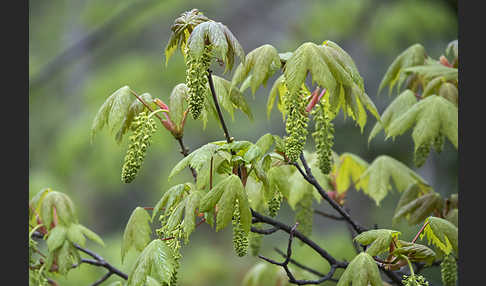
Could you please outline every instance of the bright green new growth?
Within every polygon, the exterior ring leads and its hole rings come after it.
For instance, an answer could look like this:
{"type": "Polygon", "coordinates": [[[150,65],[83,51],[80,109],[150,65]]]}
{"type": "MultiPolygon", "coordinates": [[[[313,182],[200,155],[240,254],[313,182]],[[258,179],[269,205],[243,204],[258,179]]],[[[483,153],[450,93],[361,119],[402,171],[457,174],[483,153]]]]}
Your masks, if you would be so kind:
{"type": "Polygon", "coordinates": [[[243,230],[240,221],[240,215],[238,203],[237,201],[236,204],[234,211],[232,220],[233,232],[233,246],[235,251],[237,255],[241,257],[246,255],[247,253],[249,240],[248,239],[248,233],[243,230]]]}
{"type": "Polygon", "coordinates": [[[133,123],[134,132],[130,137],[130,141],[131,141],[126,154],[124,164],[122,168],[122,172],[121,177],[122,182],[129,183],[133,181],[141,167],[146,154],[147,149],[151,143],[151,138],[156,129],[156,125],[154,120],[148,116],[147,112],[141,112],[135,119],[133,123]]]}
{"type": "Polygon", "coordinates": [[[212,45],[204,45],[204,51],[201,57],[194,57],[190,52],[186,52],[187,56],[186,57],[186,84],[189,90],[189,96],[188,100],[189,104],[189,109],[191,114],[194,119],[198,119],[203,109],[206,96],[205,94],[207,91],[206,85],[208,81],[209,72],[208,71],[211,61],[211,55],[212,45]]]}
{"type": "Polygon", "coordinates": [[[442,263],[440,264],[441,270],[441,275],[442,281],[444,286],[454,286],[456,285],[457,275],[457,266],[455,258],[453,255],[449,254],[444,257],[442,263]]]}
{"type": "Polygon", "coordinates": [[[331,171],[332,163],[332,147],[334,143],[334,127],[331,121],[334,116],[329,114],[331,113],[329,106],[328,101],[322,100],[314,110],[315,130],[312,134],[314,139],[316,148],[316,152],[318,156],[319,167],[323,174],[327,174],[331,171]]]}
{"type": "Polygon", "coordinates": [[[304,148],[308,131],[307,130],[308,116],[305,110],[305,99],[306,95],[305,90],[301,89],[297,92],[288,92],[284,101],[288,114],[286,121],[286,130],[287,136],[285,139],[285,154],[290,161],[293,162],[297,161],[304,148]]]}
{"type": "Polygon", "coordinates": [[[151,218],[147,211],[141,207],[137,207],[132,213],[128,221],[124,231],[122,243],[121,248],[121,260],[123,264],[126,253],[132,248],[139,252],[141,252],[147,245],[151,239],[152,230],[150,224],[151,218]]]}
{"type": "Polygon", "coordinates": [[[312,207],[312,201],[313,195],[307,192],[297,204],[295,210],[295,219],[298,223],[297,230],[306,236],[310,236],[312,232],[313,218],[313,213],[314,211],[312,207]]]}
{"type": "Polygon", "coordinates": [[[361,252],[348,265],[338,281],[337,286],[370,286],[383,286],[378,267],[372,256],[365,252],[361,252]]]}
{"type": "Polygon", "coordinates": [[[429,284],[429,282],[425,280],[425,278],[421,275],[414,275],[406,276],[408,275],[403,275],[403,279],[402,282],[404,286],[428,286],[429,284]]]}
{"type": "Polygon", "coordinates": [[[269,214],[271,217],[275,217],[280,209],[281,203],[283,199],[283,196],[281,192],[277,189],[276,191],[275,189],[274,195],[270,201],[269,200],[268,206],[269,214]]]}

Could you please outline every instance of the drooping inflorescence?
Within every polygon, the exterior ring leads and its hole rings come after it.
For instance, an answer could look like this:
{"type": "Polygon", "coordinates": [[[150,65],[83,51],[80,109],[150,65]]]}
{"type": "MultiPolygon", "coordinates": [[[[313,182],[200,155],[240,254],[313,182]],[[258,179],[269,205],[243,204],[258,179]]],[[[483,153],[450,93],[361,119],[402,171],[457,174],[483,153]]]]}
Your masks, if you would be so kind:
{"type": "Polygon", "coordinates": [[[269,200],[268,206],[269,214],[271,217],[275,217],[280,209],[281,203],[283,199],[283,195],[282,194],[279,190],[275,190],[274,195],[270,201],[269,200]]]}
{"type": "Polygon", "coordinates": [[[134,120],[132,124],[133,133],[130,137],[130,141],[122,169],[121,178],[122,182],[129,183],[133,181],[137,174],[145,157],[147,149],[151,143],[151,139],[156,127],[155,121],[148,116],[147,112],[141,112],[134,120]]]}
{"type": "Polygon", "coordinates": [[[315,108],[313,112],[315,123],[315,130],[312,134],[315,142],[316,151],[318,158],[319,167],[323,174],[327,174],[331,171],[332,161],[332,147],[334,143],[334,126],[331,120],[331,112],[329,107],[329,103],[323,99],[315,108]]]}
{"type": "Polygon", "coordinates": [[[425,278],[421,275],[414,275],[406,276],[408,275],[403,275],[403,277],[402,284],[405,286],[428,286],[429,284],[429,282],[425,280],[425,278]]]}
{"type": "Polygon", "coordinates": [[[457,265],[455,259],[453,255],[450,254],[445,256],[441,264],[440,263],[442,281],[444,286],[454,286],[456,285],[457,275],[457,265]]]}
{"type": "Polygon", "coordinates": [[[291,162],[295,162],[299,157],[304,148],[308,131],[307,130],[307,126],[309,118],[305,109],[305,90],[300,88],[299,92],[291,93],[287,91],[284,102],[288,115],[286,121],[286,130],[287,136],[285,139],[285,154],[291,162]]]}
{"type": "Polygon", "coordinates": [[[197,58],[193,57],[190,52],[187,52],[186,63],[186,84],[189,90],[189,96],[188,100],[189,104],[189,109],[193,119],[198,119],[201,113],[203,108],[207,90],[208,76],[209,75],[208,70],[210,66],[211,56],[211,45],[207,45],[204,47],[204,51],[201,57],[197,58]]]}
{"type": "Polygon", "coordinates": [[[248,240],[248,235],[242,228],[242,226],[240,222],[240,214],[238,204],[237,202],[234,210],[232,222],[233,228],[233,246],[235,251],[237,255],[241,257],[247,255],[249,241],[248,240]]]}

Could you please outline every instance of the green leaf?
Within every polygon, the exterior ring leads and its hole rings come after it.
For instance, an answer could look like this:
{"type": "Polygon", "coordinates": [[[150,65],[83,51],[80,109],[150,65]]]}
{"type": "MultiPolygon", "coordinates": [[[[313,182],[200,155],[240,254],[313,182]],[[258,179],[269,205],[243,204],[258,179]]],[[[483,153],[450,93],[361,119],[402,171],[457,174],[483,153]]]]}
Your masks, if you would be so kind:
{"type": "Polygon", "coordinates": [[[452,223],[444,219],[436,217],[430,216],[425,221],[425,223],[429,222],[420,236],[421,240],[426,234],[429,245],[430,244],[434,244],[436,246],[447,255],[451,253],[453,249],[456,253],[458,250],[458,228],[452,223]]]}
{"type": "Polygon", "coordinates": [[[245,190],[247,194],[249,203],[251,208],[257,211],[262,212],[266,209],[264,193],[264,187],[262,182],[256,180],[253,176],[249,176],[246,181],[245,190]]]}
{"type": "Polygon", "coordinates": [[[152,212],[152,216],[151,220],[154,221],[153,220],[158,213],[163,210],[164,213],[168,210],[172,208],[172,206],[177,205],[182,199],[185,193],[189,188],[190,187],[186,184],[179,184],[170,188],[166,191],[162,197],[157,203],[154,208],[152,212]]]}
{"type": "Polygon", "coordinates": [[[221,23],[210,20],[196,26],[187,41],[187,46],[191,54],[194,58],[198,58],[202,56],[205,44],[211,44],[214,56],[226,63],[225,72],[232,69],[235,54],[240,58],[241,62],[245,61],[244,51],[238,41],[227,27],[221,23]]]}
{"type": "Polygon", "coordinates": [[[266,133],[266,134],[260,137],[255,144],[257,146],[258,146],[263,153],[266,153],[274,143],[274,138],[272,134],[268,133],[266,133]]]}
{"type": "Polygon", "coordinates": [[[59,222],[59,224],[63,224],[64,226],[68,226],[72,223],[77,223],[78,220],[74,208],[74,206],[70,198],[65,194],[60,192],[54,191],[49,191],[44,197],[41,203],[40,214],[41,219],[46,228],[49,230],[54,219],[54,208],[59,222]]]}
{"type": "Polygon", "coordinates": [[[358,180],[363,173],[368,168],[369,164],[357,155],[350,153],[344,153],[339,156],[338,164],[333,164],[334,170],[333,172],[335,175],[336,186],[338,193],[342,193],[348,190],[351,185],[358,182],[358,180]]]}
{"type": "Polygon", "coordinates": [[[89,229],[82,225],[78,225],[79,228],[83,234],[84,235],[89,239],[97,243],[102,246],[104,246],[104,243],[102,239],[95,233],[89,229]]]}
{"type": "Polygon", "coordinates": [[[424,64],[426,58],[426,54],[425,50],[423,46],[419,44],[414,44],[401,53],[392,63],[387,70],[379,86],[378,95],[386,85],[389,85],[389,94],[390,96],[394,86],[398,83],[397,91],[400,92],[400,86],[405,80],[407,76],[403,71],[406,68],[424,64]]]}
{"type": "Polygon", "coordinates": [[[194,231],[196,224],[196,220],[197,214],[196,210],[199,206],[201,198],[203,194],[202,192],[198,191],[194,192],[193,192],[187,197],[186,201],[184,219],[183,223],[183,227],[184,235],[186,239],[187,240],[190,234],[194,231]]]}
{"type": "Polygon", "coordinates": [[[170,280],[172,276],[177,270],[177,262],[175,258],[174,250],[168,246],[165,242],[159,239],[157,239],[150,242],[143,250],[137,259],[128,278],[127,286],[144,286],[149,276],[161,284],[166,285],[171,285],[170,280]]]}
{"type": "Polygon", "coordinates": [[[267,102],[267,117],[269,120],[271,112],[273,108],[275,101],[278,95],[278,108],[282,114],[284,120],[285,118],[286,112],[284,107],[283,104],[283,99],[286,93],[287,89],[286,85],[284,84],[285,82],[285,76],[281,74],[274,82],[270,91],[269,96],[267,102]]]}
{"type": "Polygon", "coordinates": [[[147,276],[146,285],[147,286],[162,286],[158,281],[150,276],[147,276]]]}
{"type": "Polygon", "coordinates": [[[458,149],[458,108],[451,102],[437,95],[431,95],[415,104],[406,112],[392,121],[388,127],[387,133],[387,137],[394,137],[402,134],[415,125],[413,129],[412,136],[416,150],[423,144],[432,142],[441,135],[445,135],[454,146],[458,149]]]}
{"type": "Polygon", "coordinates": [[[265,262],[259,262],[254,265],[245,275],[242,282],[241,286],[288,286],[293,284],[286,282],[288,278],[285,273],[286,272],[281,272],[281,268],[272,264],[265,262]]]}
{"type": "Polygon", "coordinates": [[[447,55],[451,55],[454,59],[457,58],[458,58],[458,40],[452,40],[447,46],[445,51],[447,55]]]}
{"type": "Polygon", "coordinates": [[[440,87],[438,93],[438,95],[443,97],[451,102],[456,106],[458,106],[458,90],[457,86],[449,82],[444,82],[440,87]]]}
{"type": "Polygon", "coordinates": [[[185,83],[180,83],[174,87],[171,93],[169,100],[169,116],[171,120],[176,126],[177,129],[182,131],[183,125],[182,127],[183,122],[184,114],[187,109],[186,99],[188,96],[188,89],[185,83]]]}
{"type": "Polygon", "coordinates": [[[422,97],[426,97],[433,94],[438,94],[439,87],[445,82],[445,78],[441,77],[437,77],[427,82],[424,89],[422,93],[422,97]]]}
{"type": "Polygon", "coordinates": [[[29,203],[29,216],[30,224],[34,226],[35,225],[37,225],[37,215],[40,215],[42,203],[43,200],[48,193],[52,191],[53,190],[49,188],[45,188],[40,191],[34,196],[32,198],[29,203]]]}
{"type": "Polygon", "coordinates": [[[123,264],[125,254],[132,248],[138,251],[142,251],[147,245],[150,241],[152,232],[150,224],[151,219],[147,211],[141,207],[137,207],[132,213],[125,228],[122,242],[121,251],[121,259],[123,264]]]}
{"type": "Polygon", "coordinates": [[[417,103],[417,99],[413,91],[407,89],[400,94],[390,105],[386,108],[381,117],[381,122],[376,122],[376,123],[371,131],[368,140],[368,144],[383,128],[387,130],[391,122],[392,122],[410,109],[413,105],[417,103]]]}
{"type": "Polygon", "coordinates": [[[411,262],[424,262],[429,265],[434,262],[436,254],[433,250],[426,246],[420,244],[408,242],[406,241],[398,240],[397,243],[399,247],[395,249],[392,253],[394,256],[403,255],[407,256],[411,262]]]}
{"type": "Polygon", "coordinates": [[[383,286],[378,267],[374,260],[372,256],[365,252],[361,252],[351,261],[339,279],[337,286],[378,286],[383,286]]]}
{"type": "Polygon", "coordinates": [[[376,256],[380,254],[388,252],[392,240],[397,238],[401,233],[397,231],[386,229],[378,229],[376,230],[372,230],[364,232],[355,237],[354,240],[363,245],[369,245],[365,252],[372,256],[376,256]]]}
{"type": "Polygon", "coordinates": [[[381,155],[374,160],[366,170],[359,178],[359,184],[356,185],[357,190],[363,190],[363,192],[375,200],[378,207],[381,201],[381,200],[385,198],[389,190],[392,190],[391,181],[393,180],[395,188],[397,191],[401,192],[407,189],[410,184],[417,182],[426,185],[427,183],[417,174],[399,161],[386,155],[381,155]]]}
{"type": "Polygon", "coordinates": [[[410,74],[410,73],[417,74],[427,81],[437,77],[441,77],[448,81],[451,80],[458,81],[458,69],[449,67],[443,65],[438,62],[433,62],[428,64],[410,67],[403,70],[405,73],[410,74]]]}
{"type": "MultiPolygon", "coordinates": [[[[122,122],[121,126],[119,130],[116,134],[115,139],[117,143],[121,143],[123,137],[127,132],[130,128],[135,117],[140,113],[146,109],[145,105],[135,98],[132,102],[122,122]]],[[[148,93],[142,93],[139,97],[150,106],[153,107],[154,105],[152,96],[148,93]]]]}
{"type": "Polygon", "coordinates": [[[290,93],[295,93],[299,91],[308,73],[310,73],[312,78],[312,83],[317,82],[319,86],[332,90],[336,86],[336,82],[330,70],[323,57],[323,51],[322,47],[310,42],[304,43],[296,49],[286,63],[284,72],[286,83],[290,93]]]}
{"type": "Polygon", "coordinates": [[[251,213],[250,206],[247,194],[241,180],[237,179],[239,180],[234,180],[234,187],[237,191],[236,192],[236,198],[238,202],[240,217],[240,229],[244,231],[247,236],[250,232],[252,216],[251,213]]]}
{"type": "Polygon", "coordinates": [[[240,63],[234,73],[231,83],[231,89],[242,82],[250,75],[251,77],[249,84],[250,84],[252,90],[252,94],[255,94],[257,88],[261,85],[265,85],[269,77],[271,77],[281,66],[280,58],[277,50],[272,46],[267,44],[259,47],[248,53],[244,63],[240,63]]]}
{"type": "Polygon", "coordinates": [[[113,132],[121,127],[123,119],[124,119],[128,112],[133,99],[128,86],[123,86],[108,97],[98,111],[93,121],[91,129],[91,141],[92,141],[96,133],[102,129],[106,124],[112,133],[113,132]]]}
{"type": "Polygon", "coordinates": [[[409,224],[410,225],[414,225],[418,224],[432,214],[434,210],[441,208],[443,204],[443,200],[438,193],[432,191],[425,194],[424,193],[423,187],[418,184],[412,184],[403,195],[397,207],[393,218],[393,222],[396,223],[401,219],[405,217],[409,224]],[[415,193],[423,195],[417,195],[416,199],[412,199],[415,193]]]}
{"type": "Polygon", "coordinates": [[[192,9],[192,10],[184,12],[179,16],[181,17],[176,18],[171,28],[172,33],[170,37],[169,41],[165,49],[166,64],[177,48],[180,48],[183,55],[185,54],[184,48],[188,39],[194,28],[196,26],[203,22],[209,21],[209,18],[203,15],[200,11],[196,9],[192,9]]]}
{"type": "Polygon", "coordinates": [[[217,144],[209,143],[195,150],[187,156],[182,159],[171,171],[168,177],[168,181],[169,180],[188,166],[193,167],[197,171],[203,166],[205,162],[209,160],[214,153],[219,147],[217,144]]]}
{"type": "MultiPolygon", "coordinates": [[[[248,118],[252,120],[253,116],[250,109],[245,97],[240,90],[231,88],[231,82],[221,77],[213,75],[213,81],[215,90],[219,103],[231,116],[234,121],[234,109],[237,108],[247,115],[248,118]]],[[[211,98],[211,106],[213,106],[213,101],[211,98]]],[[[209,90],[209,83],[207,87],[209,90]]],[[[210,92],[208,89],[208,95],[210,92]]]]}
{"type": "Polygon", "coordinates": [[[84,246],[86,241],[79,224],[71,224],[67,230],[67,236],[68,240],[79,245],[84,246]]]}
{"type": "Polygon", "coordinates": [[[47,245],[49,252],[51,252],[57,249],[62,246],[67,237],[67,228],[61,225],[57,225],[56,227],[52,228],[50,232],[48,234],[47,241],[47,245]]]}

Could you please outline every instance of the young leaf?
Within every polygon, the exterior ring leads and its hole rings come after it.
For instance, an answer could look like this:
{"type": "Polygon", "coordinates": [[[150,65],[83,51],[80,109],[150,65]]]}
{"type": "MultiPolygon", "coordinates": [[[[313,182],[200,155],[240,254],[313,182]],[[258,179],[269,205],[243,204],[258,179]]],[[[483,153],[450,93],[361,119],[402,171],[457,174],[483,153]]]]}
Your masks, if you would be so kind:
{"type": "Polygon", "coordinates": [[[358,179],[364,172],[368,168],[369,164],[358,156],[351,153],[342,153],[339,157],[338,163],[334,165],[334,171],[336,183],[337,192],[342,193],[348,190],[351,184],[358,183],[359,185],[358,179]]]}
{"type": "MultiPolygon", "coordinates": [[[[131,126],[133,128],[132,123],[137,115],[138,115],[146,109],[145,105],[135,98],[129,106],[128,111],[123,119],[121,126],[115,137],[116,142],[119,143],[122,141],[123,137],[130,128],[131,126]]],[[[152,96],[148,93],[144,93],[139,96],[143,101],[152,106],[154,105],[152,96]]]]}
{"type": "Polygon", "coordinates": [[[284,99],[286,92],[287,94],[287,87],[285,84],[285,76],[281,74],[274,82],[270,91],[269,96],[267,102],[267,117],[269,120],[271,112],[278,95],[278,102],[277,106],[280,112],[282,113],[283,119],[285,119],[286,111],[283,104],[283,97],[284,99]]]}
{"type": "Polygon", "coordinates": [[[386,155],[381,155],[374,160],[363,174],[359,178],[359,184],[355,184],[358,190],[363,190],[364,193],[373,198],[378,206],[382,199],[385,198],[389,190],[391,190],[391,180],[393,180],[396,190],[400,192],[404,191],[412,183],[418,182],[424,185],[427,184],[421,177],[399,161],[386,155]]]}
{"type": "Polygon", "coordinates": [[[255,144],[257,146],[258,146],[262,153],[266,153],[273,144],[274,142],[274,138],[272,134],[268,133],[266,133],[266,134],[260,137],[255,144]]]}
{"type": "MultiPolygon", "coordinates": [[[[234,121],[234,108],[237,108],[247,115],[247,116],[251,121],[253,118],[253,116],[246,100],[246,99],[240,90],[231,88],[231,82],[221,77],[213,75],[213,79],[215,91],[216,95],[220,104],[231,116],[234,121]]],[[[212,99],[211,100],[211,106],[213,106],[212,99]]],[[[208,89],[208,95],[210,92],[208,89]]],[[[209,85],[207,87],[209,90],[209,85]]]]}
{"type": "Polygon", "coordinates": [[[188,89],[185,83],[180,83],[174,87],[171,93],[169,100],[169,116],[172,121],[176,126],[178,130],[182,131],[183,125],[184,115],[187,110],[186,100],[188,97],[188,89]]]}
{"type": "Polygon", "coordinates": [[[424,64],[426,58],[426,54],[425,50],[423,46],[419,44],[414,44],[401,53],[392,63],[387,70],[379,86],[378,95],[386,85],[389,85],[389,94],[390,96],[394,86],[398,83],[397,91],[400,92],[400,87],[407,77],[407,75],[402,71],[406,68],[424,64]]]}
{"type": "Polygon", "coordinates": [[[193,192],[187,197],[185,207],[185,211],[183,223],[183,228],[185,239],[188,240],[190,234],[194,231],[196,224],[196,220],[197,214],[196,210],[199,206],[201,197],[203,196],[203,193],[199,191],[194,191],[196,192],[193,192]]]}
{"type": "Polygon", "coordinates": [[[240,44],[228,28],[221,23],[210,20],[196,26],[188,38],[187,43],[188,52],[196,58],[201,57],[203,53],[205,44],[211,44],[214,56],[226,63],[225,72],[232,69],[235,55],[239,57],[241,62],[245,62],[245,54],[240,44]]]}
{"type": "Polygon", "coordinates": [[[187,156],[182,159],[171,171],[168,177],[168,181],[169,180],[188,166],[193,167],[197,171],[203,166],[205,162],[209,160],[214,153],[219,147],[217,144],[209,143],[195,150],[187,156]]]}
{"type": "Polygon", "coordinates": [[[378,267],[372,256],[365,252],[361,252],[351,261],[339,279],[337,286],[383,286],[378,267]]]}
{"type": "Polygon", "coordinates": [[[152,212],[152,216],[151,220],[154,221],[153,220],[158,213],[163,210],[165,212],[170,209],[181,201],[185,193],[190,187],[186,184],[179,184],[172,187],[168,190],[166,191],[162,197],[157,203],[154,208],[152,212]]]}
{"type": "Polygon", "coordinates": [[[368,140],[368,144],[383,128],[387,130],[391,122],[392,122],[410,109],[413,105],[417,103],[417,99],[413,91],[407,89],[400,94],[390,105],[386,108],[381,117],[381,122],[376,122],[373,128],[370,133],[368,140]]]}
{"type": "Polygon", "coordinates": [[[131,248],[133,248],[138,251],[142,251],[147,245],[150,241],[152,232],[150,224],[151,219],[147,211],[141,207],[137,207],[132,213],[126,226],[123,237],[121,249],[121,258],[123,263],[125,255],[131,248]]]}
{"type": "Polygon", "coordinates": [[[175,258],[174,250],[167,245],[166,242],[159,239],[157,239],[150,242],[143,250],[137,259],[128,278],[127,286],[144,286],[149,276],[158,282],[163,285],[172,285],[170,280],[177,268],[177,262],[175,258]]]}
{"type": "Polygon", "coordinates": [[[77,223],[78,221],[74,208],[74,206],[70,198],[66,194],[59,192],[55,191],[51,191],[46,194],[41,202],[40,215],[42,221],[44,225],[48,230],[51,228],[51,224],[54,220],[54,211],[58,219],[58,223],[68,227],[72,223],[77,223]]]}
{"type": "Polygon", "coordinates": [[[185,48],[187,41],[195,26],[196,26],[203,22],[209,21],[209,18],[203,15],[203,13],[196,9],[192,9],[192,10],[184,12],[179,17],[175,19],[174,23],[171,27],[172,34],[171,35],[168,43],[165,49],[166,65],[167,66],[168,61],[178,47],[180,48],[182,54],[185,56],[185,48]]]}
{"type": "Polygon", "coordinates": [[[372,256],[376,256],[380,254],[388,252],[392,240],[397,238],[401,233],[397,231],[386,229],[375,229],[377,230],[372,230],[364,232],[355,237],[354,240],[363,245],[369,245],[365,252],[372,256]]]}
{"type": "Polygon", "coordinates": [[[62,246],[67,237],[67,228],[61,225],[57,225],[59,226],[54,227],[49,233],[46,241],[49,252],[52,252],[62,246]]]}
{"type": "Polygon", "coordinates": [[[394,137],[403,133],[415,125],[412,135],[416,151],[421,145],[432,142],[441,135],[445,135],[454,146],[458,149],[458,109],[453,103],[437,95],[431,95],[414,105],[406,112],[391,122],[387,131],[387,137],[394,137]]]}
{"type": "MultiPolygon", "coordinates": [[[[396,210],[393,219],[394,224],[402,218],[406,218],[410,226],[418,224],[432,214],[434,210],[442,208],[443,201],[439,194],[434,192],[430,192],[411,201],[406,204],[403,204],[402,199],[399,203],[396,210]]],[[[416,189],[420,189],[420,185],[415,184],[410,187],[416,189]]]]}
{"type": "Polygon", "coordinates": [[[123,120],[127,114],[131,103],[133,99],[128,86],[123,86],[108,97],[98,111],[93,121],[91,129],[91,141],[92,141],[96,133],[102,129],[106,124],[112,133],[113,132],[121,127],[123,120]]]}
{"type": "Polygon", "coordinates": [[[412,73],[417,74],[422,77],[426,82],[432,79],[437,77],[441,77],[448,81],[452,80],[456,82],[458,81],[458,69],[445,66],[437,62],[430,62],[429,60],[428,64],[410,67],[403,70],[407,75],[412,73]]]}
{"type": "Polygon", "coordinates": [[[431,216],[426,219],[424,223],[428,223],[420,237],[422,239],[426,235],[429,244],[434,244],[447,255],[451,253],[453,249],[456,253],[458,250],[458,229],[455,225],[448,221],[440,218],[431,216]]]}
{"type": "Polygon", "coordinates": [[[429,265],[434,262],[436,254],[433,250],[426,246],[420,244],[399,240],[397,242],[398,247],[392,253],[393,256],[403,255],[407,256],[410,261],[415,262],[424,262],[429,265]]]}
{"type": "Polygon", "coordinates": [[[251,78],[249,82],[253,94],[255,94],[256,90],[259,85],[265,85],[269,77],[271,77],[281,66],[280,58],[277,50],[272,46],[267,44],[259,47],[248,53],[244,63],[240,63],[234,73],[231,83],[231,89],[242,82],[250,74],[251,78]]]}

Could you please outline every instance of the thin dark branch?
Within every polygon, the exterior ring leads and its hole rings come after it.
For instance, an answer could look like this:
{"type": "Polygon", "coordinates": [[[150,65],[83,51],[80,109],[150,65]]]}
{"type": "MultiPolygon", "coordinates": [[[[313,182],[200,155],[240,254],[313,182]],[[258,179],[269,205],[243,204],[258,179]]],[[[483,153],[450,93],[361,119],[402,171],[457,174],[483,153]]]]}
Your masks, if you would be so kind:
{"type": "MultiPolygon", "coordinates": [[[[344,269],[347,265],[347,263],[338,261],[331,255],[329,253],[319,246],[313,241],[298,231],[296,229],[293,233],[293,236],[299,238],[302,242],[306,244],[310,247],[325,259],[331,264],[335,264],[344,269]]],[[[262,222],[273,226],[290,234],[292,228],[291,227],[269,217],[263,215],[251,209],[251,213],[254,218],[253,222],[257,223],[258,222],[262,222]]]]}
{"type": "MultiPolygon", "coordinates": [[[[111,264],[104,260],[104,258],[92,251],[88,249],[82,247],[75,243],[72,244],[79,250],[87,254],[95,259],[98,263],[100,263],[95,266],[100,266],[106,268],[111,274],[115,274],[120,277],[126,280],[128,279],[128,275],[123,272],[115,267],[111,265],[111,264]]],[[[95,284],[93,285],[98,285],[96,284],[95,284]]]]}
{"type": "Polygon", "coordinates": [[[232,142],[232,138],[230,136],[223,117],[218,101],[216,94],[212,77],[212,71],[208,69],[208,80],[213,100],[218,114],[219,120],[222,126],[226,140],[229,144],[230,143],[232,142]]]}
{"type": "MultiPolygon", "coordinates": [[[[290,260],[290,264],[291,263],[298,267],[311,273],[320,277],[326,275],[317,271],[298,262],[291,258],[290,260]]],[[[284,252],[277,248],[274,248],[274,250],[282,256],[282,257],[287,258],[286,254],[284,252]]]]}
{"type": "MultiPolygon", "coordinates": [[[[183,141],[182,137],[177,137],[179,138],[176,138],[181,148],[181,153],[184,157],[188,156],[189,152],[189,149],[185,147],[183,141]]],[[[189,167],[195,182],[197,179],[197,173],[195,169],[190,166],[189,167]]]]}
{"type": "Polygon", "coordinates": [[[313,175],[311,170],[308,165],[302,153],[300,155],[300,159],[302,163],[305,170],[305,174],[296,162],[292,165],[296,166],[299,171],[306,180],[316,188],[319,193],[338,213],[355,229],[357,233],[361,233],[367,229],[361,226],[351,218],[347,212],[336,202],[328,196],[326,192],[317,181],[313,175]]]}
{"type": "Polygon", "coordinates": [[[269,229],[263,230],[265,229],[259,229],[255,227],[251,227],[251,231],[257,233],[261,234],[266,235],[272,234],[277,231],[280,230],[279,228],[275,227],[269,229]]]}
{"type": "MultiPolygon", "coordinates": [[[[288,264],[292,261],[291,257],[292,253],[292,244],[294,236],[298,234],[296,230],[298,223],[297,223],[290,228],[288,244],[287,249],[287,255],[282,254],[286,259],[282,262],[278,262],[269,258],[259,255],[258,257],[270,263],[275,265],[280,266],[285,270],[290,282],[291,283],[299,285],[319,284],[323,282],[329,280],[336,281],[332,277],[336,269],[341,266],[331,262],[331,268],[327,275],[319,275],[323,277],[316,280],[297,280],[289,269],[288,264]]],[[[306,270],[310,270],[308,268],[304,266],[306,270]]],[[[317,273],[313,270],[312,270],[314,274],[317,273]]],[[[298,265],[302,266],[301,264],[298,265]]]]}
{"type": "Polygon", "coordinates": [[[98,280],[96,281],[92,284],[90,285],[93,286],[99,285],[110,277],[113,273],[111,272],[107,272],[105,275],[98,280]]]}
{"type": "Polygon", "coordinates": [[[344,220],[344,218],[340,216],[332,215],[334,214],[329,214],[325,212],[318,210],[314,210],[315,213],[327,218],[329,218],[335,220],[344,220]]]}

